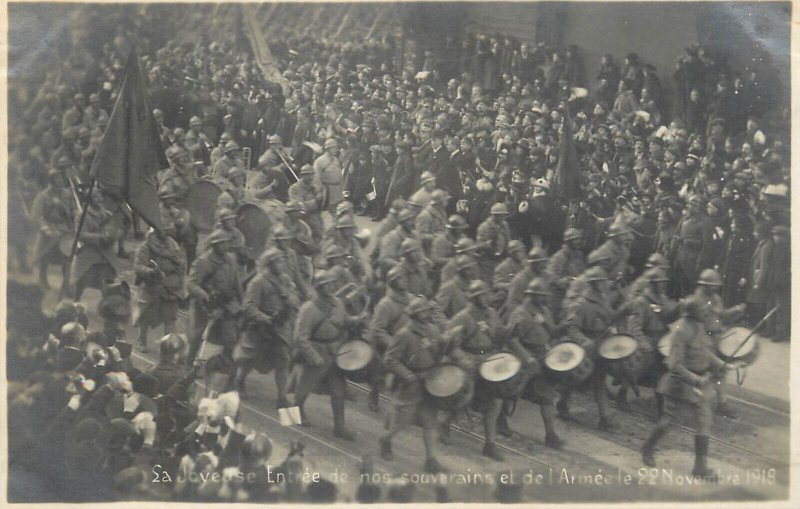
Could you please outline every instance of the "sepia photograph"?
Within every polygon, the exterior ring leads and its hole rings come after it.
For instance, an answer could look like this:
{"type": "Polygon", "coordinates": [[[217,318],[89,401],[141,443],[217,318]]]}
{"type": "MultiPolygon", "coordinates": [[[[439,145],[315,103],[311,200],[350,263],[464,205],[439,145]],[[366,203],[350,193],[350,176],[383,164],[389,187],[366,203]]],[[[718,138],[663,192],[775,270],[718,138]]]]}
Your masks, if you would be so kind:
{"type": "Polygon", "coordinates": [[[678,506],[756,502],[791,507],[791,246],[792,2],[416,1],[202,3],[23,2],[0,1],[0,160],[5,218],[4,400],[0,435],[3,505],[56,503],[225,504],[574,504],[668,503],[678,506]]]}

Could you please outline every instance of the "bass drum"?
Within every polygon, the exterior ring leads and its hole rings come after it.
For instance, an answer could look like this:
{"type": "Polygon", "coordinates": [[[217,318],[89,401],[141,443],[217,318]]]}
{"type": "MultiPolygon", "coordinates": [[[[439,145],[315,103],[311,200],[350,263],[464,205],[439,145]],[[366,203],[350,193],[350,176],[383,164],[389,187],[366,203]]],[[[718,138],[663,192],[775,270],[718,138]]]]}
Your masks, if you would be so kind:
{"type": "Polygon", "coordinates": [[[271,221],[268,214],[258,205],[250,203],[242,203],[237,210],[237,227],[243,235],[245,240],[245,246],[251,259],[257,260],[259,256],[265,249],[271,233],[271,221]]]}
{"type": "Polygon", "coordinates": [[[215,225],[215,215],[217,199],[223,193],[224,183],[218,181],[206,180],[200,180],[189,186],[184,202],[186,208],[191,214],[190,223],[199,231],[205,233],[211,232],[215,225]]]}
{"type": "Polygon", "coordinates": [[[757,357],[759,352],[759,346],[757,337],[750,329],[743,327],[732,327],[722,334],[717,344],[717,348],[720,358],[726,362],[745,365],[751,365],[757,357]]]}
{"type": "Polygon", "coordinates": [[[624,378],[631,375],[635,362],[632,362],[638,349],[638,343],[633,337],[625,335],[615,335],[602,340],[597,347],[597,352],[598,356],[606,365],[608,374],[619,379],[624,378]]]}
{"type": "Polygon", "coordinates": [[[486,357],[481,363],[478,370],[480,376],[479,382],[489,393],[498,398],[505,399],[511,398],[517,395],[525,386],[520,383],[523,377],[522,368],[522,362],[514,355],[508,352],[499,352],[486,357]]]}
{"type": "Polygon", "coordinates": [[[569,387],[576,387],[588,379],[591,375],[594,368],[594,364],[591,358],[582,346],[574,342],[568,341],[557,344],[551,348],[546,355],[544,362],[547,372],[548,377],[552,382],[569,387]]]}
{"type": "Polygon", "coordinates": [[[345,375],[350,380],[354,382],[366,382],[368,379],[368,367],[376,356],[371,345],[365,341],[361,340],[351,340],[342,344],[337,351],[335,361],[337,366],[345,375]]]}
{"type": "Polygon", "coordinates": [[[424,383],[425,390],[434,407],[438,408],[453,409],[457,409],[467,404],[464,397],[469,393],[468,377],[467,373],[458,366],[451,364],[443,364],[432,369],[425,378],[424,383]]]}

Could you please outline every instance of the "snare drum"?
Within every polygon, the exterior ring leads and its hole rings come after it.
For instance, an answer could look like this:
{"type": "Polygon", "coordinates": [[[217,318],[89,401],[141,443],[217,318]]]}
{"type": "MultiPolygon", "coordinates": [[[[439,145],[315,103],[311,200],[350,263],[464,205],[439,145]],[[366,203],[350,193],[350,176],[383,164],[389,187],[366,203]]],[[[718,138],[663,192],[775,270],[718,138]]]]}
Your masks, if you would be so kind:
{"type": "Polygon", "coordinates": [[[425,378],[424,383],[425,390],[429,399],[434,406],[438,408],[446,408],[453,409],[465,405],[464,397],[469,390],[467,373],[458,366],[451,364],[443,364],[432,369],[425,378]]]}
{"type": "Polygon", "coordinates": [[[758,340],[756,335],[752,334],[752,330],[744,327],[732,327],[722,334],[717,344],[717,348],[720,358],[726,362],[747,365],[751,365],[757,357],[759,352],[758,340]]]}
{"type": "Polygon", "coordinates": [[[497,398],[506,399],[512,398],[518,394],[523,387],[521,384],[522,374],[522,362],[513,354],[506,352],[500,352],[491,355],[484,359],[481,363],[478,370],[480,377],[480,382],[488,392],[497,398]]]}
{"type": "Polygon", "coordinates": [[[363,382],[367,381],[368,367],[373,360],[374,356],[374,350],[370,344],[362,340],[352,340],[343,343],[338,349],[335,362],[338,368],[343,371],[346,377],[350,380],[356,382],[363,382]]]}
{"type": "Polygon", "coordinates": [[[615,335],[602,340],[597,347],[597,353],[599,358],[605,363],[608,374],[619,379],[625,378],[631,374],[634,366],[634,356],[638,349],[638,343],[633,337],[625,335],[615,335]]]}
{"type": "Polygon", "coordinates": [[[568,386],[577,386],[589,378],[594,368],[593,361],[587,354],[584,348],[578,344],[573,342],[563,342],[552,347],[545,356],[544,362],[548,375],[554,382],[568,386]]]}

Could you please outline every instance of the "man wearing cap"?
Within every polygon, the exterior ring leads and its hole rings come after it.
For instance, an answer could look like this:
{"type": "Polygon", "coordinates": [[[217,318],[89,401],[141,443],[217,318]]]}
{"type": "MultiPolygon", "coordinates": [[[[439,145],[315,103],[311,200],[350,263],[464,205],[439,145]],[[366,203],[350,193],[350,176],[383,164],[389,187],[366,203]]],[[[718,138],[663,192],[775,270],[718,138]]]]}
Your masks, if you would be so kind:
{"type": "Polygon", "coordinates": [[[568,228],[564,233],[563,244],[561,248],[550,257],[545,270],[552,278],[552,289],[554,293],[554,300],[559,306],[563,300],[571,281],[581,275],[586,269],[586,265],[582,249],[583,237],[583,231],[573,228],[568,228]]]}
{"type": "MultiPolygon", "coordinates": [[[[716,356],[699,309],[703,304],[698,301],[698,296],[692,295],[681,302],[680,313],[681,318],[677,323],[673,333],[670,351],[666,364],[669,371],[663,375],[658,384],[657,391],[670,398],[671,403],[689,406],[694,419],[695,434],[694,438],[695,460],[692,475],[713,481],[716,477],[712,470],[708,468],[707,459],[710,439],[709,435],[713,419],[712,406],[713,391],[712,387],[715,374],[726,370],[726,364],[716,356]]],[[[664,411],[660,416],[652,433],[644,443],[641,450],[643,463],[650,467],[655,467],[654,449],[657,444],[666,434],[673,422],[673,411],[664,411]]]]}
{"type": "Polygon", "coordinates": [[[405,208],[399,212],[398,216],[399,224],[381,239],[379,246],[377,262],[380,269],[384,274],[394,266],[400,262],[402,255],[401,246],[403,241],[410,238],[416,238],[416,234],[414,230],[415,215],[412,210],[405,208]]]}
{"type": "Polygon", "coordinates": [[[503,302],[505,302],[508,287],[515,276],[525,270],[525,246],[521,241],[514,239],[509,242],[507,252],[507,257],[495,268],[493,278],[493,288],[497,290],[504,290],[503,302]]]}
{"type": "Polygon", "coordinates": [[[468,289],[470,284],[473,280],[478,279],[478,263],[471,255],[463,254],[456,257],[455,261],[456,273],[455,277],[443,281],[436,295],[436,302],[446,318],[450,319],[468,304],[468,289]]]}
{"type": "Polygon", "coordinates": [[[229,354],[237,338],[237,328],[236,319],[240,312],[242,291],[238,268],[234,254],[230,252],[230,237],[225,231],[216,230],[209,235],[206,241],[209,248],[192,263],[187,280],[187,291],[191,299],[189,338],[190,346],[187,362],[192,365],[203,342],[207,350],[203,352],[203,360],[219,353],[229,354]]]}
{"type": "Polygon", "coordinates": [[[137,299],[139,310],[138,317],[135,321],[139,328],[139,346],[141,351],[147,352],[147,331],[163,323],[165,335],[171,333],[174,329],[179,301],[185,298],[184,285],[187,269],[186,253],[171,235],[172,231],[168,227],[160,230],[151,229],[137,251],[134,261],[135,284],[138,286],[137,299]]]}
{"type": "Polygon", "coordinates": [[[527,259],[527,264],[524,269],[513,276],[508,286],[507,297],[502,309],[504,316],[508,316],[523,300],[525,290],[532,279],[541,279],[550,285],[552,278],[545,270],[547,264],[548,258],[546,250],[540,247],[534,247],[528,252],[527,259]]]}
{"type": "Polygon", "coordinates": [[[490,216],[483,221],[478,227],[476,235],[476,241],[479,247],[481,270],[481,274],[485,280],[491,280],[495,266],[504,254],[511,239],[511,235],[509,227],[506,221],[508,214],[508,210],[506,205],[502,203],[495,203],[490,210],[490,216]]]}
{"type": "Polygon", "coordinates": [[[159,200],[159,209],[162,222],[167,228],[172,227],[174,230],[173,237],[184,250],[186,253],[187,263],[190,267],[196,257],[198,238],[197,230],[191,222],[191,212],[183,207],[179,196],[168,190],[159,190],[158,196],[159,200]]]}
{"type": "MultiPolygon", "coordinates": [[[[89,199],[86,204],[88,208],[78,240],[81,244],[81,248],[77,250],[72,261],[71,277],[74,282],[74,300],[80,300],[84,289],[88,287],[102,289],[103,281],[116,278],[116,271],[113,261],[116,244],[122,233],[112,219],[113,215],[104,205],[105,196],[99,188],[95,187],[91,192],[89,199]]],[[[75,217],[75,227],[77,231],[80,218],[75,217]]]]}
{"type": "Polygon", "coordinates": [[[317,244],[321,241],[324,230],[323,220],[321,216],[323,195],[322,189],[317,186],[314,182],[314,168],[310,165],[303,165],[300,170],[300,180],[296,182],[289,187],[288,194],[289,199],[302,205],[304,213],[304,220],[311,229],[313,240],[317,244]]]}
{"type": "Polygon", "coordinates": [[[269,147],[258,159],[258,176],[254,179],[254,187],[263,187],[273,183],[273,190],[277,199],[285,203],[289,198],[288,191],[290,184],[285,172],[285,165],[283,161],[292,162],[291,156],[283,149],[281,136],[276,135],[272,135],[267,138],[269,147]]]}
{"type": "Polygon", "coordinates": [[[676,275],[679,295],[686,295],[692,291],[697,278],[702,270],[710,267],[714,256],[712,251],[714,228],[712,221],[705,213],[705,200],[697,194],[691,197],[687,205],[686,213],[680,221],[673,236],[670,246],[670,259],[676,275]]]}
{"type": "Polygon", "coordinates": [[[415,230],[418,238],[422,244],[425,254],[430,256],[432,248],[433,239],[439,234],[445,231],[447,223],[447,218],[445,208],[447,204],[448,198],[447,192],[440,189],[435,189],[431,195],[431,201],[418,215],[415,220],[415,230]]]}
{"type": "Polygon", "coordinates": [[[456,242],[454,247],[455,255],[448,260],[442,267],[439,275],[440,277],[440,286],[445,282],[455,278],[457,273],[457,265],[456,261],[461,254],[466,254],[474,259],[477,264],[478,260],[478,250],[477,245],[474,240],[466,236],[463,236],[456,242]]]}
{"type": "Polygon", "coordinates": [[[356,434],[345,427],[345,395],[346,381],[341,371],[335,367],[335,355],[342,343],[349,339],[348,330],[362,323],[364,316],[347,316],[343,302],[333,294],[339,278],[333,272],[323,270],[315,275],[316,297],[302,304],[295,320],[293,335],[295,349],[299,363],[299,371],[295,388],[295,404],[299,406],[304,425],[309,426],[310,422],[304,410],[304,403],[310,393],[324,388],[330,391],[330,397],[333,416],[334,436],[350,441],[354,440],[356,434]]]}
{"type": "MultiPolygon", "coordinates": [[[[614,325],[628,311],[625,305],[616,310],[612,308],[609,293],[609,276],[605,270],[596,266],[586,270],[585,277],[588,284],[581,296],[565,310],[568,335],[572,340],[577,342],[592,356],[596,358],[596,343],[607,335],[609,327],[614,325]]],[[[606,369],[602,362],[596,362],[591,377],[593,392],[599,415],[599,428],[604,431],[611,431],[615,428],[608,414],[608,398],[606,382],[606,369]]],[[[571,389],[566,389],[556,409],[563,418],[570,419],[569,404],[571,389]]]]}
{"type": "Polygon", "coordinates": [[[223,157],[213,164],[211,172],[211,176],[216,179],[227,179],[229,171],[235,167],[242,168],[243,170],[242,150],[239,144],[233,140],[225,144],[223,157]]]}
{"type": "MultiPolygon", "coordinates": [[[[399,265],[389,270],[386,275],[386,293],[376,305],[364,337],[372,346],[380,357],[382,359],[388,347],[393,343],[395,335],[407,320],[405,310],[409,303],[412,295],[408,290],[408,284],[405,270],[399,265]]],[[[384,375],[385,370],[381,361],[379,369],[370,370],[370,384],[372,388],[369,398],[369,409],[377,412],[379,393],[384,386],[384,375]]]]}
{"type": "MultiPolygon", "coordinates": [[[[525,396],[540,405],[540,411],[545,430],[545,444],[549,447],[560,449],[564,444],[555,432],[555,402],[558,395],[555,387],[541,371],[553,338],[559,336],[559,330],[549,305],[552,298],[550,287],[546,281],[540,278],[533,278],[526,286],[523,299],[511,312],[507,323],[508,339],[508,347],[524,364],[525,368],[532,377],[525,390],[525,396]]],[[[498,423],[499,431],[506,436],[512,436],[507,421],[509,406],[505,404],[498,423]]]]}
{"type": "Polygon", "coordinates": [[[96,92],[89,95],[89,106],[86,107],[83,112],[83,125],[92,130],[104,121],[106,126],[109,118],[108,113],[101,108],[100,97],[96,92]]]}
{"type": "Polygon", "coordinates": [[[425,471],[433,474],[446,471],[436,457],[436,446],[438,422],[436,409],[425,396],[424,378],[429,371],[444,361],[449,354],[456,355],[457,348],[447,348],[453,344],[446,339],[435,322],[432,304],[423,297],[414,297],[405,310],[408,319],[395,336],[384,357],[384,364],[389,372],[395,375],[397,382],[393,391],[393,407],[390,416],[389,429],[379,440],[381,457],[388,461],[393,461],[392,438],[410,424],[419,424],[423,429],[423,439],[426,457],[424,465],[425,471]]]}
{"type": "Polygon", "coordinates": [[[190,127],[185,136],[185,146],[193,161],[202,161],[205,166],[211,165],[210,156],[210,152],[212,145],[203,131],[203,121],[197,116],[192,116],[189,122],[190,127]]]}
{"type": "Polygon", "coordinates": [[[424,256],[421,244],[416,238],[409,238],[402,241],[401,248],[402,257],[398,266],[404,269],[409,292],[414,295],[420,295],[429,298],[433,298],[433,290],[428,272],[429,263],[424,256]]]}
{"type": "Polygon", "coordinates": [[[197,176],[191,164],[189,153],[185,150],[177,146],[173,146],[166,150],[166,153],[170,166],[162,171],[159,176],[159,190],[168,191],[178,196],[182,199],[185,197],[189,187],[197,180],[197,176]]]}
{"type": "MultiPolygon", "coordinates": [[[[667,291],[670,280],[665,270],[660,267],[652,267],[644,272],[639,278],[641,289],[636,295],[630,297],[632,301],[630,312],[621,330],[638,340],[638,349],[636,355],[640,357],[639,370],[630,373],[630,377],[619,381],[620,385],[616,398],[617,407],[628,409],[627,394],[631,382],[636,382],[645,375],[650,379],[657,380],[661,375],[661,363],[656,353],[659,341],[669,330],[668,324],[677,319],[678,304],[667,296],[667,291]]],[[[663,410],[663,399],[660,394],[656,393],[659,412],[663,410]]]]}
{"type": "Polygon", "coordinates": [[[342,201],[343,183],[343,166],[339,156],[339,145],[335,138],[329,138],[325,141],[324,148],[324,153],[315,160],[313,166],[315,174],[315,182],[322,191],[322,196],[323,200],[321,208],[328,211],[333,215],[337,204],[342,201]]]}
{"type": "MultiPolygon", "coordinates": [[[[459,327],[461,332],[457,339],[457,347],[468,356],[471,366],[470,372],[474,390],[473,406],[482,414],[485,437],[483,455],[497,461],[503,461],[503,456],[495,445],[498,418],[502,404],[501,399],[495,396],[480,377],[479,369],[481,363],[488,357],[499,350],[503,338],[501,336],[503,328],[498,314],[490,304],[490,286],[480,280],[470,282],[468,290],[469,304],[453,316],[448,325],[449,328],[459,327]]],[[[450,411],[442,427],[440,439],[449,444],[450,423],[455,415],[455,411],[450,411]]],[[[523,387],[525,383],[520,383],[519,390],[523,387]]]]}
{"type": "Polygon", "coordinates": [[[271,369],[275,369],[275,380],[278,393],[277,408],[284,408],[289,406],[286,393],[292,329],[300,302],[300,297],[289,275],[285,262],[285,253],[277,248],[271,247],[264,251],[257,261],[257,275],[248,282],[243,299],[243,310],[244,322],[243,331],[233,352],[233,359],[237,366],[234,386],[242,398],[246,396],[245,379],[248,373],[254,368],[264,375],[271,369]]]}
{"type": "Polygon", "coordinates": [[[210,164],[212,168],[218,161],[224,157],[225,151],[225,147],[229,141],[234,141],[233,136],[228,133],[223,133],[220,138],[218,145],[211,150],[210,155],[210,164]]]}
{"type": "Polygon", "coordinates": [[[344,216],[337,220],[331,227],[323,240],[322,245],[323,252],[329,245],[337,245],[343,250],[347,259],[347,263],[348,267],[355,276],[361,280],[367,275],[366,267],[363,258],[361,245],[358,239],[355,235],[356,231],[356,225],[354,219],[350,216],[344,216]]]}
{"type": "Polygon", "coordinates": [[[49,288],[47,277],[47,270],[50,264],[61,265],[64,284],[66,284],[66,275],[69,268],[69,253],[66,246],[73,239],[74,219],[74,200],[66,186],[66,181],[63,173],[55,169],[51,169],[48,173],[48,186],[37,194],[33,202],[31,212],[32,219],[37,231],[34,248],[34,263],[38,265],[39,271],[39,285],[43,288],[49,288]]]}

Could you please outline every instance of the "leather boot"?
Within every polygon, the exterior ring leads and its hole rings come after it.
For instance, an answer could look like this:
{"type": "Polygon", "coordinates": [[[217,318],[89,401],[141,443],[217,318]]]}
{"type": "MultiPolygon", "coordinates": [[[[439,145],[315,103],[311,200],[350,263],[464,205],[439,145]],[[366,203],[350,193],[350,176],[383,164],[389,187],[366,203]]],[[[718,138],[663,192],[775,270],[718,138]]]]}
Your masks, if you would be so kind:
{"type": "Polygon", "coordinates": [[[392,450],[392,447],[390,439],[383,437],[379,438],[380,450],[380,454],[383,459],[387,461],[392,461],[394,458],[392,450]]]}
{"type": "Polygon", "coordinates": [[[440,429],[439,440],[442,444],[447,445],[451,445],[452,441],[450,432],[451,428],[450,424],[443,424],[440,429]]]}
{"type": "Polygon", "coordinates": [[[649,467],[655,467],[656,465],[654,454],[654,450],[657,443],[667,432],[667,427],[658,426],[652,433],[644,443],[640,451],[642,456],[642,460],[643,464],[649,467]]]}
{"type": "Polygon", "coordinates": [[[424,468],[425,472],[430,473],[444,473],[447,471],[435,457],[430,457],[425,460],[424,468]]]}
{"type": "Polygon", "coordinates": [[[509,427],[506,415],[504,408],[498,416],[497,421],[497,433],[505,437],[513,437],[513,430],[509,427]]]}
{"type": "Polygon", "coordinates": [[[498,461],[504,461],[504,456],[498,449],[495,444],[490,442],[486,442],[483,448],[482,453],[484,456],[488,457],[493,460],[498,461]]]}
{"type": "Polygon", "coordinates": [[[355,439],[355,433],[345,427],[345,399],[337,397],[331,399],[331,403],[333,414],[334,424],[333,437],[341,438],[345,440],[352,441],[355,439]]]}
{"type": "Polygon", "coordinates": [[[564,442],[557,434],[553,433],[551,434],[546,434],[545,439],[545,445],[553,449],[560,450],[564,448],[564,442]]]}
{"type": "Polygon", "coordinates": [[[369,394],[368,402],[368,406],[369,410],[373,412],[377,412],[379,408],[379,393],[378,389],[373,387],[369,394]]]}
{"type": "Polygon", "coordinates": [[[693,476],[700,477],[709,482],[717,482],[717,477],[715,473],[707,467],[707,459],[709,447],[709,437],[706,435],[695,435],[695,464],[692,473],[693,476]]]}

